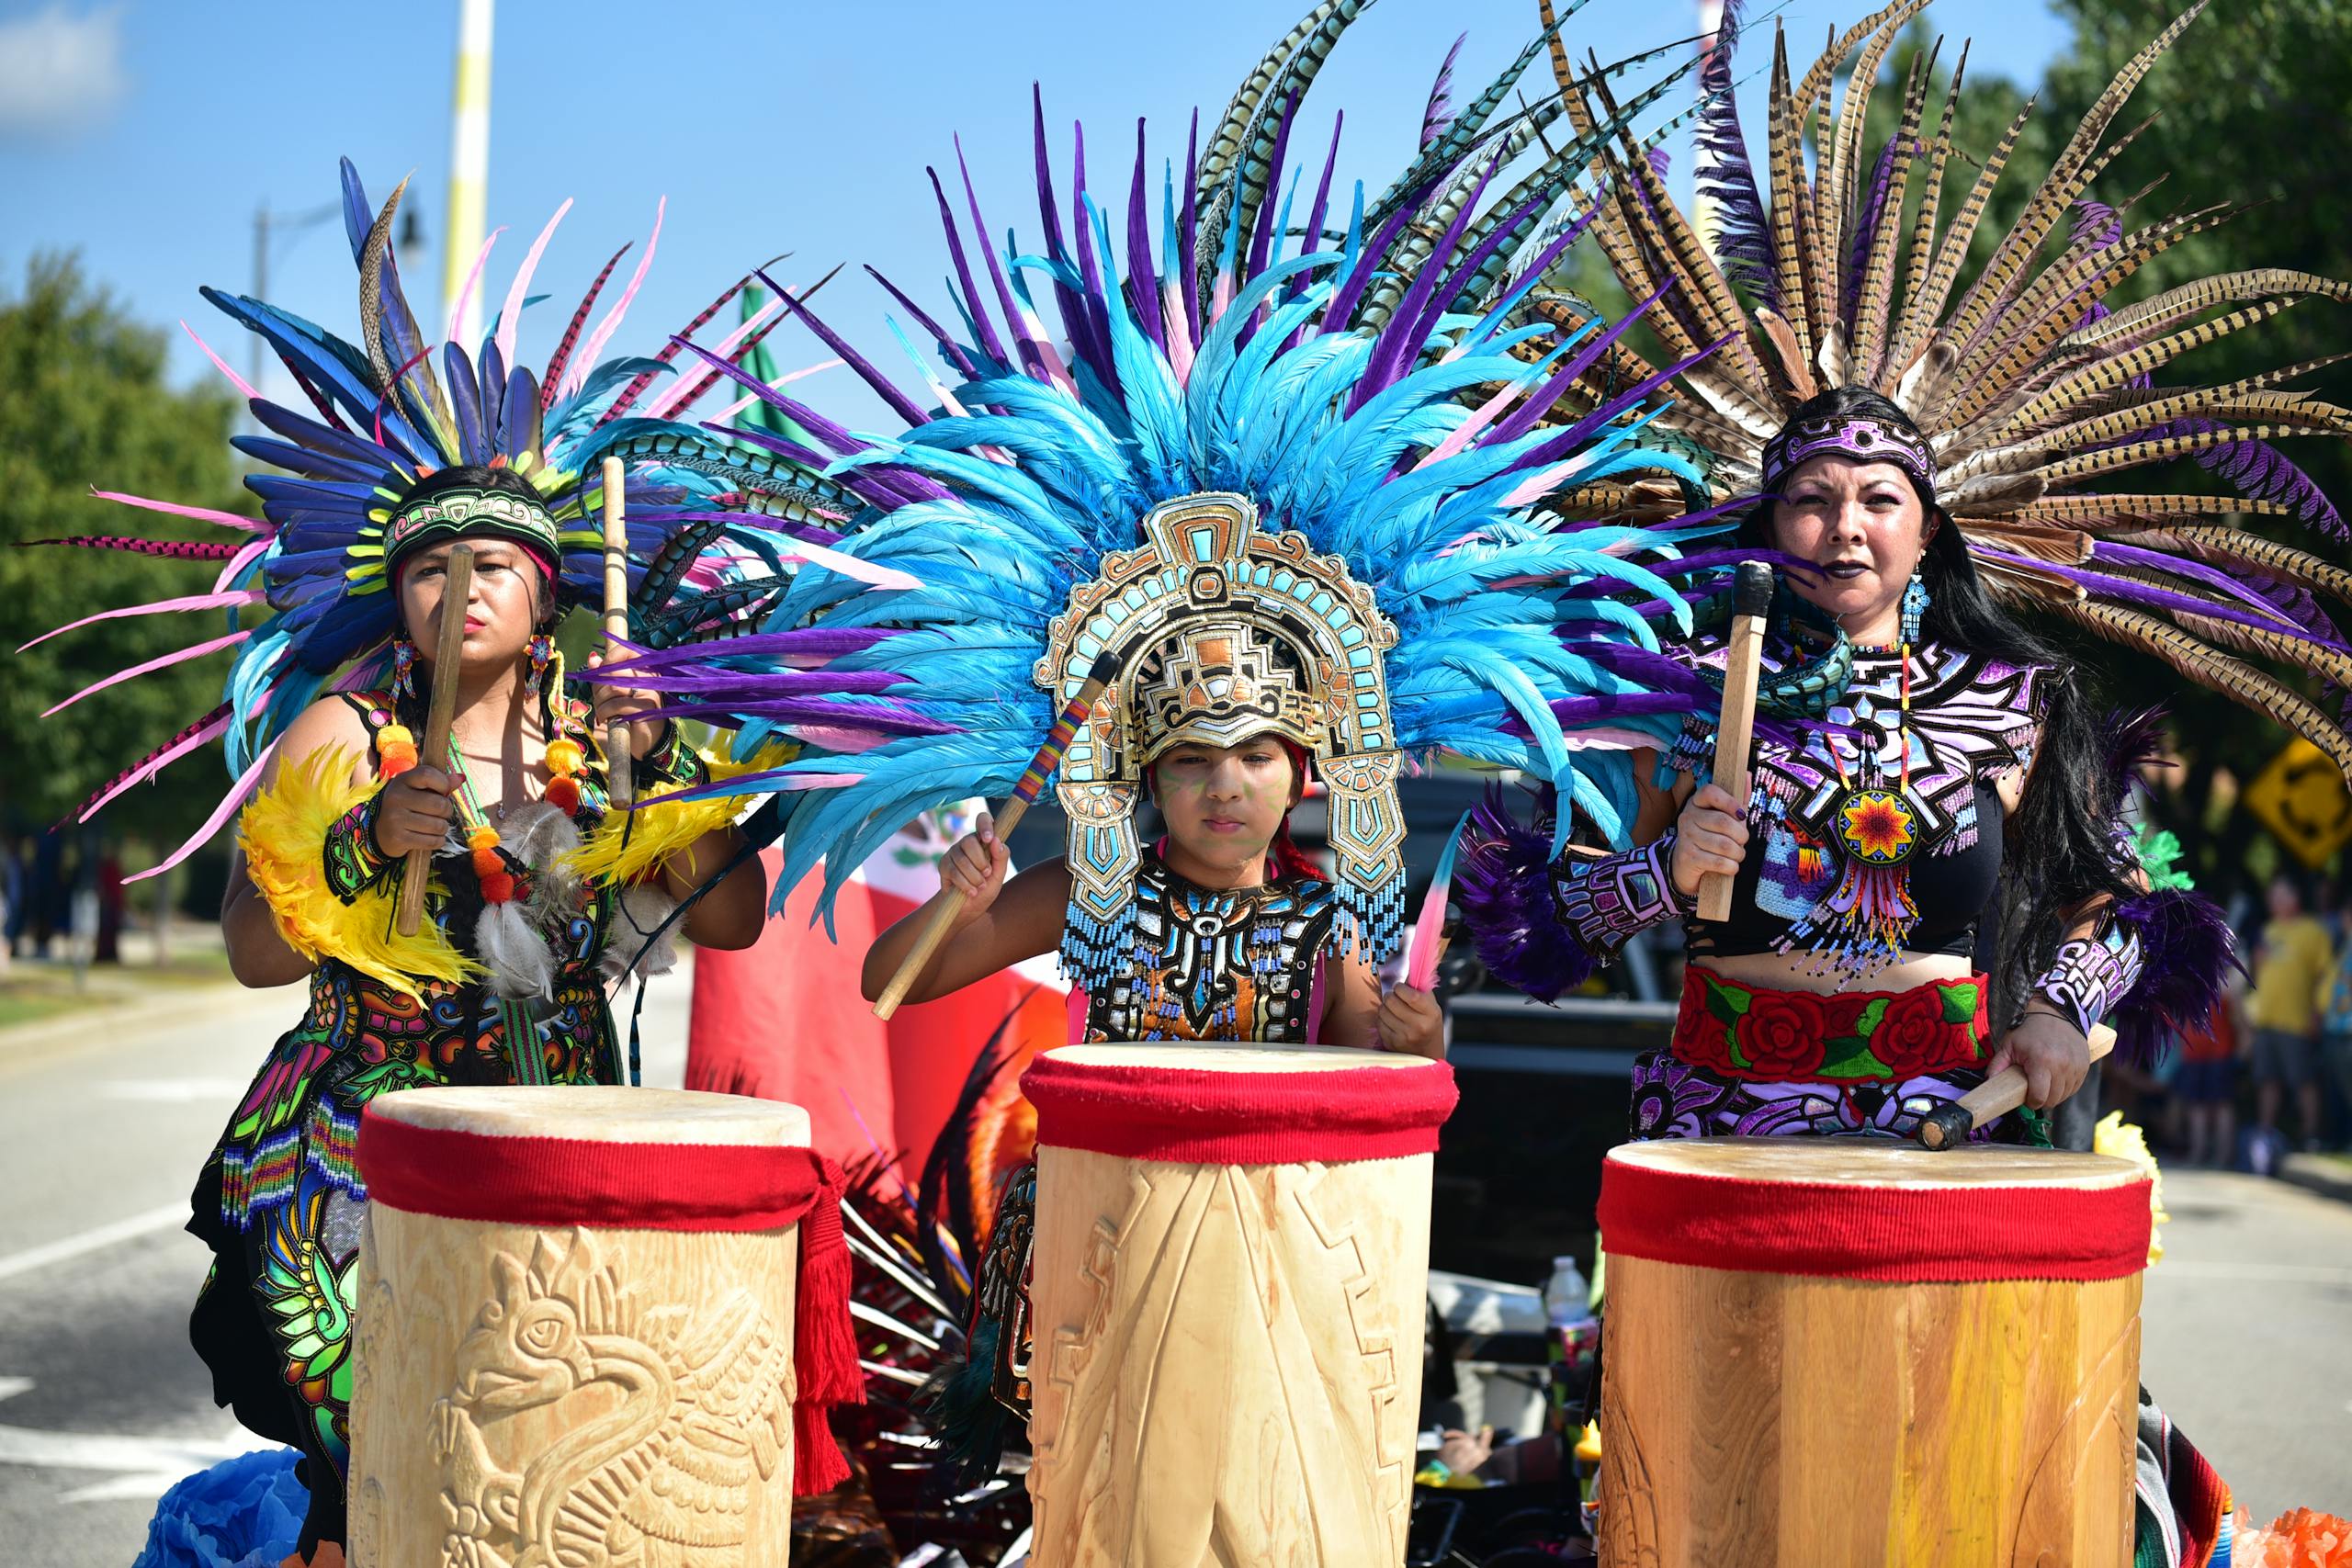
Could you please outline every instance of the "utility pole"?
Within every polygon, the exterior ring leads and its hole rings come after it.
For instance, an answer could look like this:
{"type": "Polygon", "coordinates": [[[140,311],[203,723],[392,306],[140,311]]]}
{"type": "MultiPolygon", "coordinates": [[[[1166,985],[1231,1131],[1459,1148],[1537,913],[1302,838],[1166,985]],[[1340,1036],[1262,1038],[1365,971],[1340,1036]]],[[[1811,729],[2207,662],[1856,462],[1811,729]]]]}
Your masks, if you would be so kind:
{"type": "Polygon", "coordinates": [[[460,0],[458,41],[453,97],[452,152],[442,305],[452,340],[472,354],[480,339],[482,310],[479,289],[467,299],[461,317],[450,317],[484,238],[490,117],[493,0],[460,0]]]}
{"type": "MultiPolygon", "coordinates": [[[[266,200],[254,209],[251,298],[266,301],[270,297],[270,270],[274,243],[296,240],[316,227],[341,217],[344,209],[340,200],[294,213],[273,212],[266,200]]],[[[404,208],[401,215],[393,249],[401,265],[412,265],[423,248],[424,235],[414,208],[404,208]]],[[[270,353],[266,340],[257,333],[248,333],[249,367],[246,380],[258,391],[266,391],[263,383],[270,353]]]]}

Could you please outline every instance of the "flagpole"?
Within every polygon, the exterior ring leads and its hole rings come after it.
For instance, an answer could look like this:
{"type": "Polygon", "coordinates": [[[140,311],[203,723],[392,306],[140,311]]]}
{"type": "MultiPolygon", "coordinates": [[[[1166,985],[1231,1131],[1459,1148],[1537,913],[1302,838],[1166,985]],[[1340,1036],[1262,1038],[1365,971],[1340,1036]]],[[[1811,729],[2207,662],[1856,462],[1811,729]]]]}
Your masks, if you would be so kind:
{"type": "MultiPolygon", "coordinates": [[[[491,95],[491,71],[494,0],[459,0],[458,44],[454,85],[451,158],[442,301],[445,313],[455,304],[482,242],[484,232],[491,95]]],[[[471,354],[481,333],[481,290],[467,299],[463,314],[452,323],[452,339],[471,354]]]]}

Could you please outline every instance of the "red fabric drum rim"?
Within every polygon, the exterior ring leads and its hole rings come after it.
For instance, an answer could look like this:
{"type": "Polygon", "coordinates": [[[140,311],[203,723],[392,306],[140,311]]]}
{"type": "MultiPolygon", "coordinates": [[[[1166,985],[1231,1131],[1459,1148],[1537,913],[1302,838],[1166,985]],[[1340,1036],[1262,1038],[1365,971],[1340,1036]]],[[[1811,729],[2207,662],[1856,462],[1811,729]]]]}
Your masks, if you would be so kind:
{"type": "Polygon", "coordinates": [[[1019,1085],[1036,1111],[1038,1145],[1170,1162],[1250,1165],[1348,1162],[1434,1153],[1441,1126],[1459,1100],[1452,1068],[1440,1061],[1415,1067],[1385,1066],[1301,1072],[1245,1072],[1077,1064],[1049,1053],[1035,1059],[1019,1085]]]}
{"type": "Polygon", "coordinates": [[[2144,1270],[2153,1224],[2147,1178],[2099,1188],[2036,1183],[1906,1187],[1756,1179],[1719,1174],[1665,1170],[1612,1157],[1604,1161],[1598,1222],[1608,1255],[1724,1270],[1895,1282],[1964,1282],[2015,1280],[2091,1281],[2126,1277],[2144,1270]]]}
{"type": "Polygon", "coordinates": [[[371,1106],[363,1112],[357,1147],[358,1170],[369,1199],[410,1213],[488,1223],[683,1231],[765,1231],[797,1224],[808,1215],[829,1183],[821,1156],[805,1146],[762,1145],[639,1144],[537,1136],[512,1137],[417,1125],[381,1115],[371,1106]]]}
{"type": "Polygon", "coordinates": [[[835,1405],[864,1403],[864,1389],[848,1303],[852,1271],[839,1210],[845,1181],[841,1168],[808,1146],[772,1145],[648,1144],[535,1136],[514,1137],[416,1125],[384,1115],[372,1104],[363,1111],[356,1159],[368,1200],[413,1214],[519,1226],[583,1225],[610,1229],[756,1233],[798,1224],[794,1335],[795,1401],[794,1495],[804,1497],[831,1491],[851,1473],[829,1427],[827,1413],[835,1405]]]}

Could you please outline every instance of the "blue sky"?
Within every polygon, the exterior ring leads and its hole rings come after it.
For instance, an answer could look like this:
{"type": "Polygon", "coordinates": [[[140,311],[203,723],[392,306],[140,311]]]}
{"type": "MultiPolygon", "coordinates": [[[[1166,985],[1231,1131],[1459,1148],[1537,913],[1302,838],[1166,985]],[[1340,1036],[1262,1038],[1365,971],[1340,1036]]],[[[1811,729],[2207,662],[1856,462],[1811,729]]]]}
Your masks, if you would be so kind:
{"type": "MultiPolygon", "coordinates": [[[[610,251],[650,227],[657,196],[669,198],[658,256],[616,346],[647,353],[744,269],[783,251],[787,283],[853,264],[824,299],[830,319],[880,359],[882,299],[855,268],[871,261],[935,310],[945,257],[923,167],[951,162],[960,131],[990,225],[1032,234],[1029,84],[1042,81],[1058,175],[1067,188],[1069,121],[1088,125],[1090,185],[1123,202],[1138,115],[1149,121],[1154,161],[1178,156],[1191,108],[1214,117],[1242,74],[1306,8],[1306,0],[980,4],[902,0],[622,4],[617,0],[498,0],[488,222],[509,227],[485,274],[494,300],[539,227],[566,196],[577,200],[534,285],[555,297],[525,323],[524,358],[543,361],[561,319],[610,251]]],[[[0,0],[0,289],[14,295],[33,252],[68,247],[136,316],[164,324],[184,316],[242,371],[243,334],[198,298],[198,284],[249,289],[256,206],[296,213],[334,200],[337,155],[354,158],[377,201],[406,173],[434,253],[411,276],[417,311],[435,336],[457,0],[369,6],[0,0]]],[[[1534,0],[1386,0],[1356,22],[1306,101],[1303,129],[1320,152],[1336,108],[1348,111],[1340,175],[1382,185],[1408,160],[1431,74],[1456,33],[1466,29],[1455,97],[1474,92],[1535,31],[1534,0]]],[[[2042,0],[1945,0],[1929,20],[1977,40],[1971,70],[2033,81],[2067,37],[2042,0]]],[[[271,299],[347,336],[356,325],[355,273],[336,223],[274,246],[271,299]]],[[[1594,0],[1567,25],[1572,46],[1612,60],[1690,32],[1696,0],[1594,0]]],[[[1863,7],[1791,0],[1783,11],[1800,64],[1828,28],[1863,7]]],[[[836,369],[797,389],[857,425],[878,410],[836,369]]],[[[213,374],[183,337],[173,364],[183,380],[213,374]]],[[[813,341],[779,335],[788,365],[822,357],[813,341]]],[[[1758,79],[1770,56],[1760,34],[1743,62],[1758,79]]]]}

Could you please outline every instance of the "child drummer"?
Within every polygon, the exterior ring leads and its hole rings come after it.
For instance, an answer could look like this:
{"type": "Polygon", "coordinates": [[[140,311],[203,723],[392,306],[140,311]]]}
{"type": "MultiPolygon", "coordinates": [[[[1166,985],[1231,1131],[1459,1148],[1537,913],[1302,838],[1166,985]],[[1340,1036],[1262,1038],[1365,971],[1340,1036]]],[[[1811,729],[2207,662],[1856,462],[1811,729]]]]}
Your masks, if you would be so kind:
{"type": "Polygon", "coordinates": [[[1070,921],[1075,882],[1068,858],[1035,865],[1007,881],[1008,851],[988,816],[941,861],[941,894],[882,934],[866,953],[861,983],[870,1001],[890,983],[938,902],[958,906],[950,934],[908,991],[908,1000],[931,1000],[1027,958],[1059,949],[1075,973],[1093,968],[1092,982],[1071,992],[1072,1038],[1095,1041],[1223,1040],[1369,1045],[1433,1058],[1443,1056],[1442,1016],[1429,991],[1398,984],[1384,998],[1366,955],[1334,944],[1337,886],[1292,839],[1288,818],[1329,733],[1293,647],[1246,621],[1219,619],[1173,634],[1140,660],[1130,693],[1113,694],[1105,705],[1139,765],[1143,793],[1159,807],[1164,834],[1139,851],[1130,895],[1133,939],[1095,964],[1083,921],[1070,921]]]}

